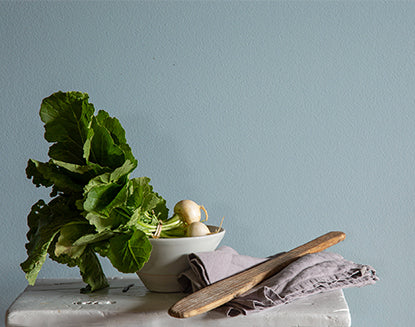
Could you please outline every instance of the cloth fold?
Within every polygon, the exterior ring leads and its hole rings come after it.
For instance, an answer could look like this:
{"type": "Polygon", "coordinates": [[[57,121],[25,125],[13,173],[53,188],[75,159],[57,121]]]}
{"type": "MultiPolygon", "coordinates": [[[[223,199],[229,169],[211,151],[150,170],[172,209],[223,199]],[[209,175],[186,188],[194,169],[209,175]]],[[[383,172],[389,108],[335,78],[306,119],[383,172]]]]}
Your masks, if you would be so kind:
{"type": "MultiPolygon", "coordinates": [[[[318,253],[306,255],[292,263],[278,273],[264,281],[252,289],[217,309],[229,316],[235,316],[241,314],[249,314],[280,305],[289,303],[297,299],[323,292],[350,287],[360,287],[373,284],[378,280],[375,269],[368,265],[358,264],[347,260],[338,254],[324,251],[318,253]]],[[[193,292],[225,278],[247,269],[270,258],[258,258],[241,255],[231,247],[223,246],[212,252],[191,253],[188,257],[190,268],[179,275],[178,279],[185,292],[193,292]]]]}

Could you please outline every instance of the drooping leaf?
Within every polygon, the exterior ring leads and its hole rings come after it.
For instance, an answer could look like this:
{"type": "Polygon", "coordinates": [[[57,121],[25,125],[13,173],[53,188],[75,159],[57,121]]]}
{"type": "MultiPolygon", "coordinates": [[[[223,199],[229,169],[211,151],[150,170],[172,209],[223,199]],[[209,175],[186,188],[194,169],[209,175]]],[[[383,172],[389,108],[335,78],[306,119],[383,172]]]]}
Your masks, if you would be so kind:
{"type": "Polygon", "coordinates": [[[30,229],[27,234],[28,243],[26,245],[28,257],[21,265],[21,267],[25,273],[30,285],[33,285],[42,266],[46,259],[49,247],[57,234],[58,234],[62,226],[72,221],[82,220],[78,212],[69,205],[70,200],[59,195],[48,204],[41,200],[34,204],[28,216],[28,225],[30,229]]]}
{"type": "Polygon", "coordinates": [[[83,189],[83,185],[78,182],[70,172],[61,169],[51,162],[44,163],[31,159],[30,159],[27,166],[26,170],[26,174],[29,179],[32,179],[32,182],[37,186],[44,185],[42,186],[48,187],[53,186],[54,192],[55,193],[58,191],[65,193],[82,193],[83,189]]]}
{"type": "Polygon", "coordinates": [[[135,230],[132,234],[120,234],[115,236],[110,239],[109,244],[110,245],[107,254],[107,256],[110,260],[113,266],[121,272],[126,273],[133,273],[139,270],[149,259],[152,247],[147,235],[143,232],[139,230],[135,230]]]}
{"type": "Polygon", "coordinates": [[[57,166],[66,169],[67,171],[77,175],[79,179],[81,179],[83,185],[88,184],[89,180],[95,177],[104,173],[113,171],[107,167],[102,167],[97,164],[89,163],[86,165],[79,165],[60,161],[52,159],[51,158],[51,162],[57,166]]]}
{"type": "Polygon", "coordinates": [[[51,259],[56,262],[61,264],[65,264],[69,267],[74,267],[78,266],[79,260],[79,258],[75,258],[63,253],[58,256],[55,253],[55,247],[58,240],[58,235],[56,235],[54,239],[51,243],[48,250],[48,254],[51,259]]]}
{"type": "Polygon", "coordinates": [[[80,244],[75,244],[76,241],[89,231],[90,233],[94,233],[94,228],[86,220],[79,222],[72,222],[65,225],[60,228],[59,236],[57,241],[55,245],[54,254],[58,257],[63,254],[67,255],[72,258],[79,258],[83,253],[88,243],[80,244]]]}
{"type": "MultiPolygon", "coordinates": [[[[78,266],[81,275],[83,280],[87,285],[81,289],[81,293],[87,293],[91,292],[108,287],[109,285],[106,277],[102,269],[102,267],[98,258],[91,247],[87,246],[80,257],[74,258],[66,254],[62,254],[58,256],[55,255],[53,251],[49,250],[49,256],[55,261],[62,264],[65,264],[70,267],[74,267],[78,266]]],[[[53,248],[53,242],[51,246],[53,248]]]]}
{"type": "Polygon", "coordinates": [[[114,233],[111,231],[105,230],[107,231],[99,232],[101,233],[86,234],[77,239],[73,244],[75,246],[89,245],[107,240],[114,236],[114,233]]]}
{"type": "Polygon", "coordinates": [[[83,280],[88,286],[80,291],[84,293],[91,292],[110,286],[105,275],[103,272],[102,267],[98,258],[94,252],[90,247],[87,247],[83,254],[79,259],[78,265],[83,280]]]}

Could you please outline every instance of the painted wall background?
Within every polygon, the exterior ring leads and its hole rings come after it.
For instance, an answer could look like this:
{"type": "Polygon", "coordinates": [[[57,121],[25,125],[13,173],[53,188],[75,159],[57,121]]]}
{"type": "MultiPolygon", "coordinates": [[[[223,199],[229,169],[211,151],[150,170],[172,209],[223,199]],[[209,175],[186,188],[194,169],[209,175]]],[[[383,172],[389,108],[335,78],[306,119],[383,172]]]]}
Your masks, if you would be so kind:
{"type": "MultiPolygon", "coordinates": [[[[43,138],[43,126],[38,116],[41,100],[56,91],[78,90],[88,93],[96,109],[104,109],[121,121],[139,165],[132,177],[149,176],[156,190],[166,198],[170,207],[184,197],[205,204],[212,222],[225,216],[224,226],[228,231],[223,243],[246,255],[265,256],[294,247],[330,230],[343,230],[348,239],[332,249],[348,259],[375,266],[381,280],[375,286],[345,290],[354,326],[412,326],[415,316],[414,286],[415,142],[415,3],[402,1],[238,2],[45,2],[1,1],[0,6],[0,157],[1,195],[0,310],[2,322],[7,308],[27,284],[19,265],[26,257],[26,218],[31,205],[41,198],[47,199],[48,190],[35,188],[24,173],[28,158],[46,161],[48,145],[43,138]]],[[[59,265],[48,260],[39,277],[79,277],[78,270],[59,265]]],[[[108,276],[120,275],[103,259],[104,269],[108,276]]]]}

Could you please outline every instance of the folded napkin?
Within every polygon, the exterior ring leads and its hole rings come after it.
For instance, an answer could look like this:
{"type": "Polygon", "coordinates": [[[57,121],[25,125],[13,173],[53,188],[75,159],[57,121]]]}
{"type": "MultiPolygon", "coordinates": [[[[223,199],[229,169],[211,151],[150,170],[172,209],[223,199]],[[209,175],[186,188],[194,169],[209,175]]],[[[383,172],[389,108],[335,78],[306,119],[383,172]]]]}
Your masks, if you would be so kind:
{"type": "MultiPolygon", "coordinates": [[[[252,289],[217,309],[229,316],[235,316],[241,314],[248,314],[280,305],[289,303],[297,299],[311,295],[332,290],[351,287],[360,287],[375,283],[378,279],[375,271],[371,266],[354,263],[345,259],[337,253],[323,252],[306,255],[292,263],[278,273],[264,281],[252,289]]],[[[179,281],[185,292],[193,292],[269,259],[270,258],[257,258],[238,254],[235,250],[227,246],[223,246],[215,251],[209,252],[192,253],[188,257],[190,268],[179,275],[179,281]]]]}

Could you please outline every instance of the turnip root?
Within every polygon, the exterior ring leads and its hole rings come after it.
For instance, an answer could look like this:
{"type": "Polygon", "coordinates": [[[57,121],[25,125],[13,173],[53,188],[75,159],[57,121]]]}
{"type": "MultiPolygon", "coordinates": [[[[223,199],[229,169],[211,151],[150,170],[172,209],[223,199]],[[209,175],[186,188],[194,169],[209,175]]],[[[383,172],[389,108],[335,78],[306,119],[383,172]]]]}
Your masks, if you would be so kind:
{"type": "Polygon", "coordinates": [[[198,204],[191,200],[181,200],[175,205],[174,209],[174,213],[180,216],[180,219],[189,225],[195,222],[200,222],[201,218],[201,210],[203,210],[205,214],[206,217],[205,222],[208,218],[208,215],[206,210],[202,205],[198,205],[198,204]]]}
{"type": "Polygon", "coordinates": [[[204,223],[200,222],[192,222],[187,228],[187,236],[192,237],[198,236],[202,236],[210,234],[210,230],[209,229],[204,223]]]}

